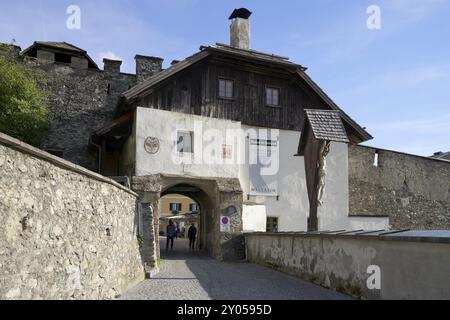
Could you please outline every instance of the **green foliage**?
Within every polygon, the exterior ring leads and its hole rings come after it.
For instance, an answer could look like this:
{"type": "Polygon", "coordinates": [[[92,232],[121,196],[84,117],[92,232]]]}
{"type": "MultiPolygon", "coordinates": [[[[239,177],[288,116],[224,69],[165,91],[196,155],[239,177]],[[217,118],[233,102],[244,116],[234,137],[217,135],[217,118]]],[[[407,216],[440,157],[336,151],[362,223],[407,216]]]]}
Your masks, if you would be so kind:
{"type": "Polygon", "coordinates": [[[0,131],[35,146],[39,146],[46,134],[48,129],[48,122],[46,104],[48,98],[46,92],[38,85],[46,82],[46,77],[43,71],[36,68],[27,67],[14,58],[10,47],[4,45],[0,47],[0,131]]]}
{"type": "Polygon", "coordinates": [[[137,238],[139,246],[142,247],[144,243],[144,237],[140,235],[137,235],[137,238]]]}

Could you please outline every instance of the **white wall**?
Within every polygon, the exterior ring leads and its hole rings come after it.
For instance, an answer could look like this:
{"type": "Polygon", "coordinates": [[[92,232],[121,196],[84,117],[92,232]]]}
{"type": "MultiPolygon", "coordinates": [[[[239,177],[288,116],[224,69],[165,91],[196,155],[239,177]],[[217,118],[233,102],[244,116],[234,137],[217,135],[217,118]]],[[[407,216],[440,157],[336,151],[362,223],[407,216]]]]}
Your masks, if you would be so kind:
{"type": "MultiPolygon", "coordinates": [[[[307,231],[307,219],[309,212],[309,204],[306,186],[304,163],[303,157],[295,157],[298,147],[300,136],[300,132],[284,130],[280,130],[279,135],[279,147],[280,163],[278,177],[278,188],[279,200],[275,197],[251,196],[249,202],[266,205],[266,213],[267,217],[278,217],[279,231],[307,231]]],[[[248,166],[241,166],[239,176],[244,193],[244,202],[247,198],[250,189],[249,174],[249,170],[248,166]]],[[[243,130],[248,130],[252,128],[259,129],[243,125],[243,130]]],[[[246,148],[247,159],[248,157],[248,143],[246,147],[243,143],[243,148],[246,148]]]]}
{"type": "Polygon", "coordinates": [[[243,205],[242,215],[243,227],[243,231],[264,232],[266,231],[266,206],[262,205],[243,205]]]}
{"type": "Polygon", "coordinates": [[[235,130],[240,129],[240,122],[235,122],[231,121],[173,112],[154,109],[137,107],[136,150],[136,175],[140,176],[160,173],[201,177],[238,177],[239,168],[237,164],[202,164],[202,135],[208,130],[215,129],[223,133],[223,138],[225,142],[225,133],[227,129],[231,129],[235,130]],[[196,123],[201,123],[201,128],[194,133],[194,156],[186,155],[173,159],[172,154],[176,139],[176,130],[194,131],[196,123]],[[145,151],[144,146],[144,142],[147,137],[157,137],[160,141],[160,151],[156,154],[150,154],[145,151]],[[177,161],[182,161],[182,163],[177,163],[177,161]]]}
{"type": "Polygon", "coordinates": [[[361,229],[366,230],[388,230],[389,228],[389,218],[387,217],[360,217],[356,216],[354,217],[349,217],[348,220],[348,229],[351,230],[357,230],[361,229]]]}
{"type": "MultiPolygon", "coordinates": [[[[278,174],[278,194],[279,198],[266,196],[252,196],[248,197],[250,188],[248,157],[248,140],[245,133],[252,129],[265,129],[243,125],[239,122],[146,108],[137,108],[136,145],[136,175],[143,175],[163,173],[185,176],[206,177],[220,177],[239,178],[243,192],[245,210],[243,219],[244,229],[247,228],[264,231],[266,227],[266,217],[278,217],[279,231],[306,231],[309,212],[309,205],[304,166],[304,158],[293,156],[297,151],[301,132],[283,130],[279,130],[279,148],[280,162],[278,174]],[[236,161],[237,148],[241,149],[239,154],[247,159],[246,165],[235,161],[231,164],[210,164],[206,163],[188,164],[178,164],[172,158],[172,153],[176,138],[174,134],[178,130],[195,131],[195,123],[201,123],[201,130],[194,133],[194,161],[202,160],[202,136],[210,129],[218,130],[223,140],[216,144],[221,151],[222,142],[227,144],[226,139],[226,133],[228,129],[241,132],[239,139],[240,143],[233,146],[233,153],[236,161]],[[147,137],[157,137],[160,141],[161,147],[158,153],[153,155],[146,152],[144,148],[144,142],[147,137]],[[249,207],[254,204],[265,206],[265,215],[261,209],[249,207]]],[[[332,143],[327,159],[327,172],[323,206],[318,208],[319,230],[358,229],[382,229],[387,226],[386,219],[365,219],[358,217],[348,218],[348,149],[346,144],[340,143],[332,143]]],[[[203,147],[208,146],[203,142],[203,147]]]]}
{"type": "Polygon", "coordinates": [[[348,196],[349,198],[348,183],[348,151],[347,144],[342,143],[332,142],[330,147],[330,151],[326,158],[326,170],[325,187],[322,206],[318,207],[319,230],[330,230],[347,229],[349,225],[349,221],[348,217],[349,211],[348,196]]]}

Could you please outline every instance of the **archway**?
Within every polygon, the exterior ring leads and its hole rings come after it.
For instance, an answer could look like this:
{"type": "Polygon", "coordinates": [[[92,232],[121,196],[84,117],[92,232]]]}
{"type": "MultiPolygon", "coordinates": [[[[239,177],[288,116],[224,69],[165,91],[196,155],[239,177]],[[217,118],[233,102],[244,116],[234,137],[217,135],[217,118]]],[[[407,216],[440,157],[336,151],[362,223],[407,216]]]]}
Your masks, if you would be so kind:
{"type": "Polygon", "coordinates": [[[172,193],[184,195],[194,200],[199,206],[201,213],[200,230],[201,234],[201,249],[214,258],[221,260],[241,260],[245,258],[245,253],[242,232],[242,215],[243,199],[240,184],[238,178],[206,178],[185,176],[154,174],[145,176],[133,176],[132,181],[132,189],[139,194],[139,204],[140,208],[142,241],[141,250],[146,273],[151,275],[152,271],[157,267],[157,260],[160,256],[159,223],[159,215],[161,203],[161,197],[172,193]]]}
{"type": "MultiPolygon", "coordinates": [[[[170,219],[181,228],[183,223],[187,222],[196,223],[198,234],[196,244],[196,250],[203,251],[212,255],[213,224],[214,202],[208,194],[199,187],[192,184],[182,183],[167,186],[160,194],[160,220],[164,221],[160,224],[160,228],[165,226],[164,220],[170,219]],[[197,206],[195,212],[186,206],[189,204],[197,206]],[[179,206],[178,210],[171,210],[170,205],[179,206]]],[[[160,247],[161,253],[165,248],[165,243],[161,243],[160,247]]],[[[185,229],[185,236],[187,236],[187,230],[188,226],[184,225],[185,229]]],[[[160,230],[160,235],[165,234],[164,230],[160,230]]]]}
{"type": "MultiPolygon", "coordinates": [[[[182,194],[166,192],[166,194],[161,196],[159,211],[159,233],[160,239],[167,238],[167,232],[170,221],[174,225],[176,230],[175,239],[175,246],[170,248],[173,251],[188,253],[192,250],[198,251],[202,249],[200,241],[201,237],[200,226],[201,218],[201,211],[197,202],[193,199],[182,194]],[[194,242],[190,243],[189,240],[189,230],[196,233],[196,238],[194,242]]],[[[162,253],[164,249],[168,250],[167,242],[165,243],[160,241],[160,250],[162,253]]]]}

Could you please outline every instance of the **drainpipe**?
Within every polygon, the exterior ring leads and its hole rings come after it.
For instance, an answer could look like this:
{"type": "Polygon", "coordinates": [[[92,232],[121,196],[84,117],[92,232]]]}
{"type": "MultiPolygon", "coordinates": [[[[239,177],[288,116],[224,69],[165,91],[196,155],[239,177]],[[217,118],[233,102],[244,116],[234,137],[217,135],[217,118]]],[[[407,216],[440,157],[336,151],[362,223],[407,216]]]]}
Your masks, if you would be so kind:
{"type": "Polygon", "coordinates": [[[98,151],[98,173],[101,174],[101,146],[95,143],[91,140],[91,142],[90,142],[93,146],[97,147],[98,151]]]}

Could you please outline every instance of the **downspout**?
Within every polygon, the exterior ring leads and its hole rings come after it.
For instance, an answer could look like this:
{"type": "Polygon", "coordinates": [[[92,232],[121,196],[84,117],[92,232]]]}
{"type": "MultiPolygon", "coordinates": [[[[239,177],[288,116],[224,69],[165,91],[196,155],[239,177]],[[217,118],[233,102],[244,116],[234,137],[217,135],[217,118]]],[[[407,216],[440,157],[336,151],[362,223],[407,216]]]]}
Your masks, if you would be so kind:
{"type": "Polygon", "coordinates": [[[91,140],[91,142],[90,142],[93,146],[97,147],[98,151],[98,168],[97,172],[101,174],[100,170],[101,168],[101,146],[95,143],[91,140]]]}

